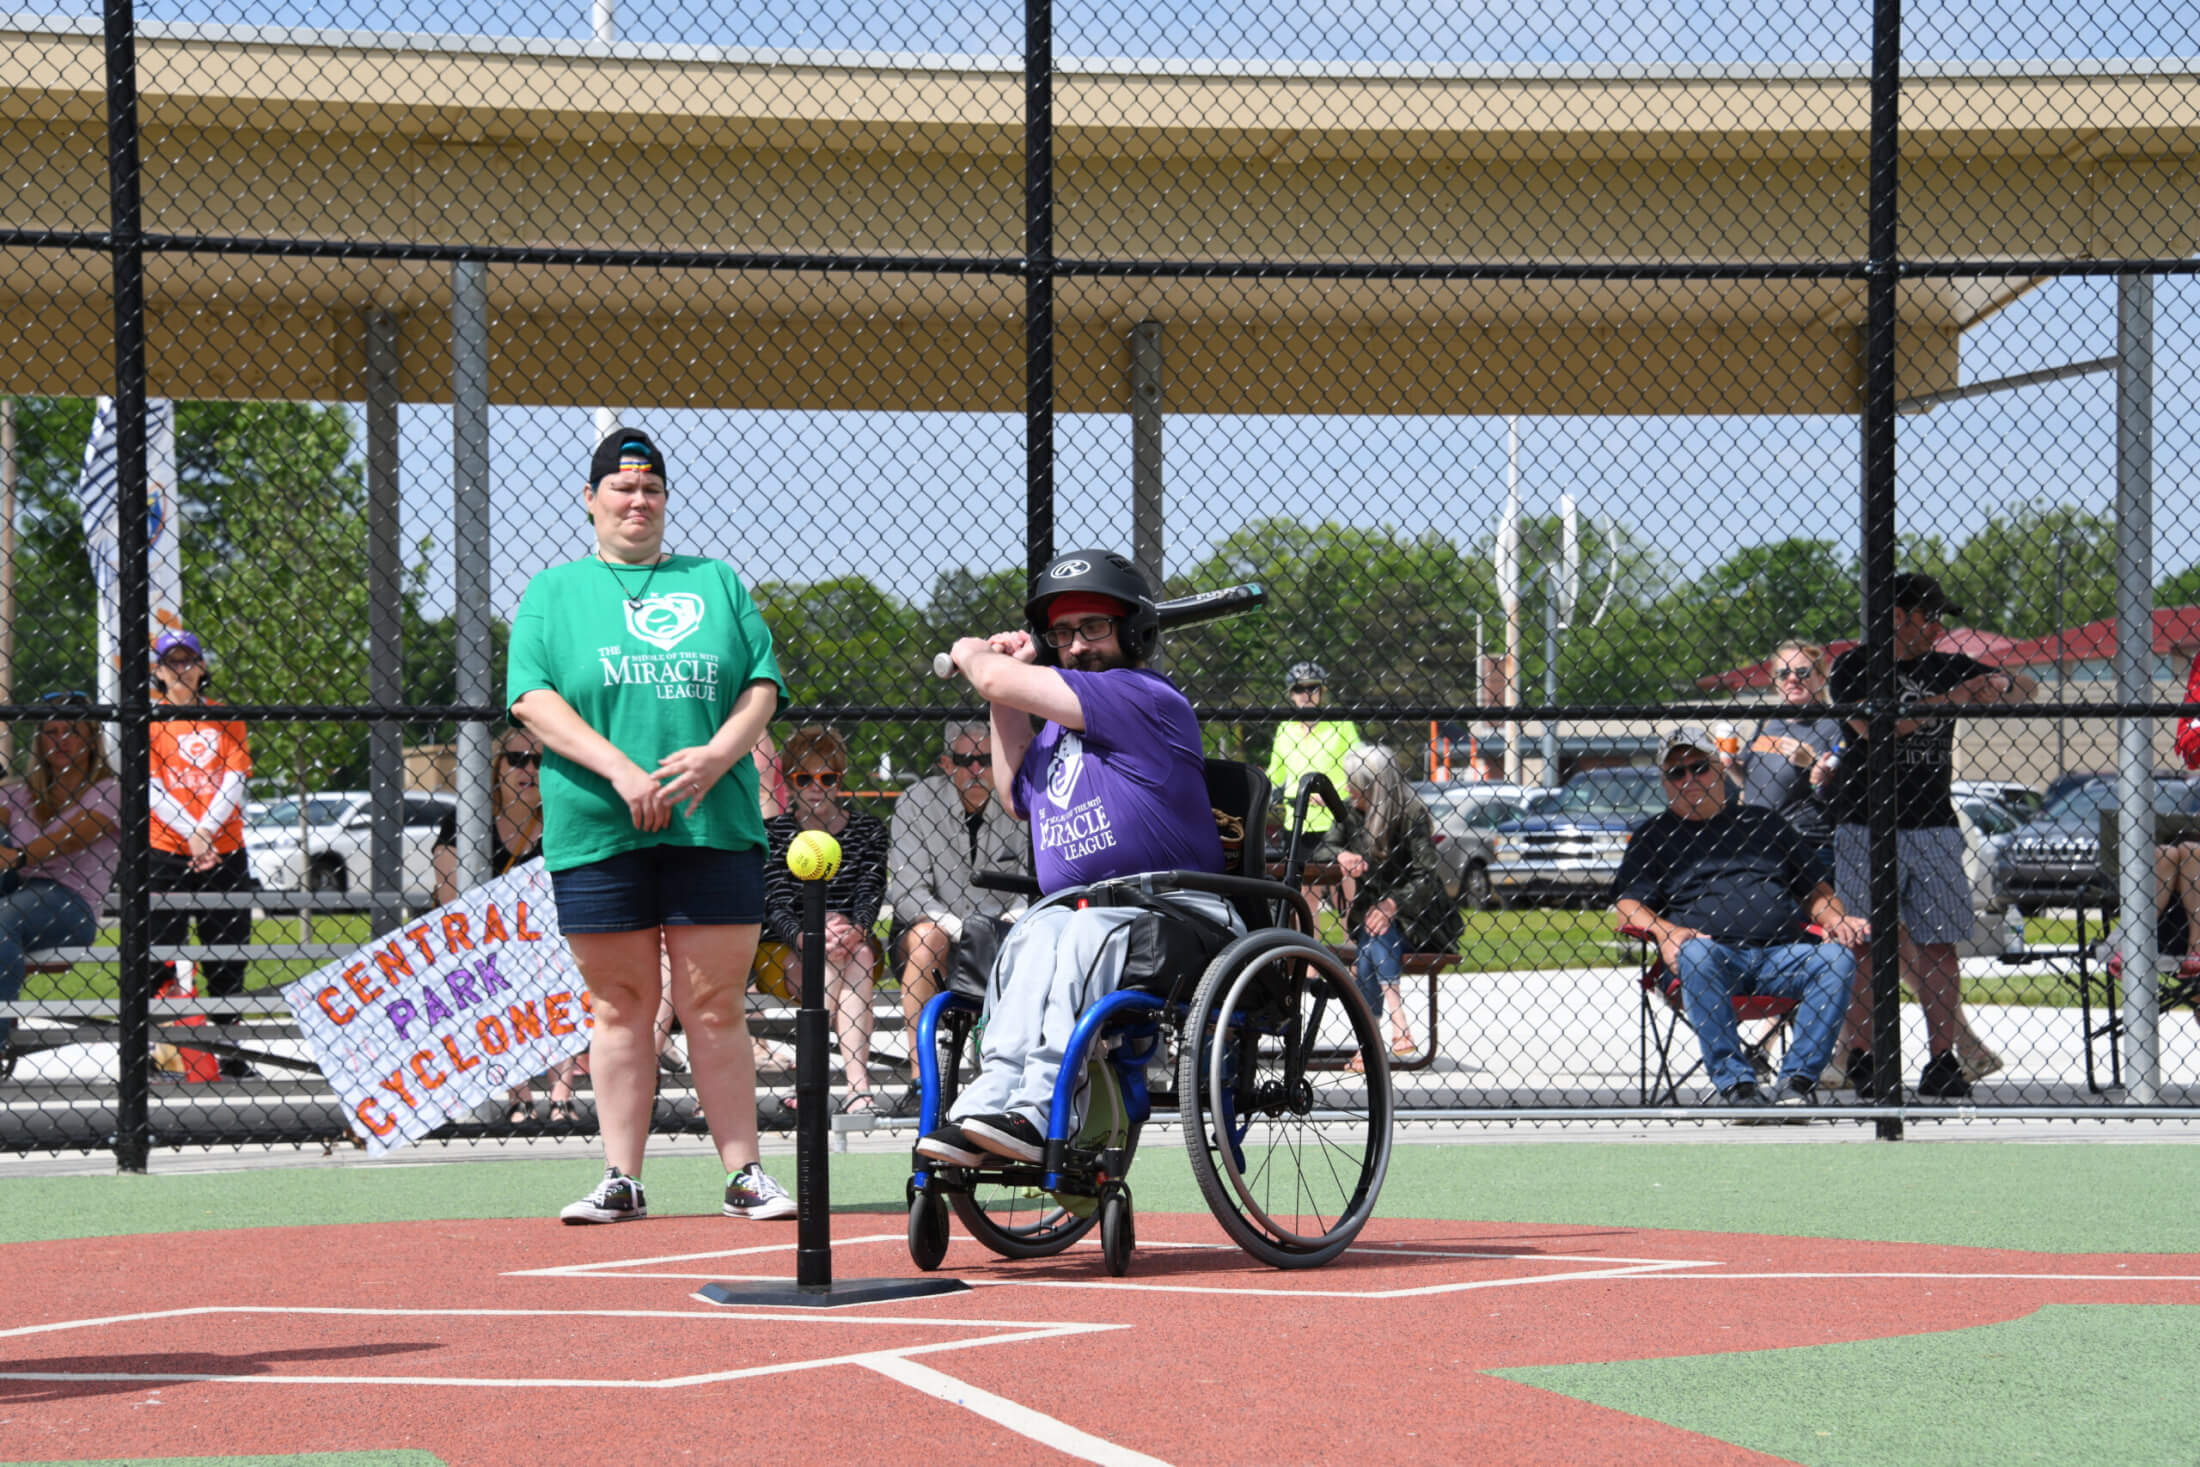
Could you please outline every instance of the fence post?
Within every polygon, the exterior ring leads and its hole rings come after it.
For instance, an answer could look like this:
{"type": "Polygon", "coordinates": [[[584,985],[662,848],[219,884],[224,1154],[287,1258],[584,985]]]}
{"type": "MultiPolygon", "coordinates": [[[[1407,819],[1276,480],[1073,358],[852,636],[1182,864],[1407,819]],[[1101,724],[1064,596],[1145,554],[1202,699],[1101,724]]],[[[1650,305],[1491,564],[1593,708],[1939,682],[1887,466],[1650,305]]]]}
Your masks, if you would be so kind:
{"type": "MultiPolygon", "coordinates": [[[[1869,714],[1867,766],[1874,1080],[1883,1104],[1891,1084],[1899,1101],[1901,1078],[1895,731],[1898,691],[1895,665],[1893,583],[1896,549],[1896,396],[1899,107],[1901,73],[1900,0],[1875,0],[1870,98],[1867,287],[1862,435],[1862,557],[1869,714]]],[[[1892,1117],[1876,1122],[1880,1139],[1901,1139],[1902,1121],[1892,1117]]]]}
{"type": "MultiPolygon", "coordinates": [[[[148,566],[145,312],[133,0],[105,0],[103,19],[107,88],[110,213],[109,241],[114,284],[116,441],[120,656],[143,655],[149,612],[148,566]]],[[[120,681],[120,937],[118,951],[117,1127],[113,1142],[119,1170],[144,1172],[150,1149],[150,1076],[148,859],[150,834],[150,687],[144,668],[120,681]]]]}
{"type": "MultiPolygon", "coordinates": [[[[1132,328],[1130,392],[1132,453],[1132,560],[1153,586],[1157,598],[1165,594],[1164,384],[1163,324],[1148,320],[1132,328]]],[[[1159,647],[1150,663],[1159,671],[1163,660],[1159,647]]]]}
{"type": "MultiPolygon", "coordinates": [[[[2117,624],[2115,667],[2118,700],[2126,703],[2153,702],[2152,527],[2153,489],[2152,437],[2153,277],[2127,273],[2118,277],[2118,353],[2116,415],[2117,544],[2116,548],[2117,624]]],[[[2158,1100],[2159,1066],[2155,912],[2157,875],[2155,865],[2152,719],[2119,717],[2117,759],[2119,938],[2124,983],[2123,1014],[2127,1100],[2144,1104],[2158,1100]]]]}
{"type": "MultiPolygon", "coordinates": [[[[404,702],[402,614],[403,549],[400,524],[399,331],[395,313],[378,307],[365,314],[365,420],[368,529],[368,693],[370,701],[384,708],[404,702]]],[[[398,904],[382,895],[401,889],[404,771],[401,725],[379,720],[369,728],[371,825],[370,847],[371,923],[374,934],[386,933],[398,924],[398,904]]]]}
{"type": "MultiPolygon", "coordinates": [[[[454,600],[457,702],[480,706],[491,701],[489,441],[489,366],[487,267],[482,261],[461,261],[452,266],[451,328],[454,468],[453,483],[454,600]]],[[[459,722],[456,733],[455,787],[458,886],[465,889],[488,878],[486,853],[490,830],[490,768],[488,728],[477,722],[459,722]]]]}
{"type": "Polygon", "coordinates": [[[1054,554],[1053,289],[1054,277],[1051,58],[1051,0],[1026,0],[1024,70],[1025,132],[1025,225],[1024,236],[1026,380],[1026,543],[1027,577],[1034,580],[1054,554]]]}

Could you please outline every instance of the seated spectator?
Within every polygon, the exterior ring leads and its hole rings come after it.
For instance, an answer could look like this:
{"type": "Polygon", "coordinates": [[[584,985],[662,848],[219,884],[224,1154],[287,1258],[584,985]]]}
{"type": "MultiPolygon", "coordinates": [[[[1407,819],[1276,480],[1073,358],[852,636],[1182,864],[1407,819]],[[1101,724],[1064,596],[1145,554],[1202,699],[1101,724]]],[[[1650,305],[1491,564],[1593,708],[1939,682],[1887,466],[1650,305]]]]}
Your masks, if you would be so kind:
{"type": "Polygon", "coordinates": [[[1851,949],[1869,938],[1869,924],[1847,913],[1792,827],[1773,810],[1732,803],[1714,739],[1700,727],[1684,726],[1666,738],[1660,759],[1668,808],[1637,828],[1614,883],[1619,922],[1648,930],[1682,990],[1685,1015],[1698,1037],[1706,1073],[1725,1103],[1747,1106],[1763,1100],[1742,1050],[1730,998],[1739,995],[1786,997],[1797,1001],[1789,1044],[1770,1100],[1777,1106],[1813,1104],[1816,1083],[1838,1037],[1856,964],[1851,949]],[[1800,931],[1806,922],[1817,923],[1829,940],[1816,942],[1800,931]]]}
{"type": "MultiPolygon", "coordinates": [[[[3,809],[7,827],[0,849],[0,999],[13,1000],[21,993],[29,954],[41,949],[90,943],[96,937],[99,910],[111,885],[119,858],[119,789],[114,773],[107,764],[97,723],[71,715],[90,705],[87,693],[67,692],[45,695],[54,715],[38,728],[25,781],[7,790],[3,809]]],[[[0,1054],[12,1050],[13,1017],[0,1016],[0,1054]]]]}
{"type": "Polygon", "coordinates": [[[993,779],[990,730],[984,722],[949,722],[939,773],[915,783],[897,802],[893,820],[887,892],[900,933],[896,950],[901,966],[902,1009],[911,1045],[911,1090],[891,1109],[895,1115],[916,1114],[915,1038],[918,1015],[956,963],[983,978],[1011,921],[1029,902],[1023,895],[972,886],[973,874],[984,871],[1029,872],[1029,834],[999,800],[993,779]]]}
{"type": "Polygon", "coordinates": [[[1346,926],[1357,947],[1357,976],[1361,990],[1378,1019],[1387,1011],[1393,1035],[1392,1052],[1403,1057],[1416,1050],[1399,986],[1404,952],[1455,952],[1464,928],[1458,907],[1446,894],[1430,813],[1407,784],[1393,752],[1384,746],[1355,745],[1344,756],[1345,785],[1352,811],[1336,863],[1353,884],[1346,926]]]}
{"type": "MultiPolygon", "coordinates": [[[[825,1000],[839,1046],[848,1092],[836,1108],[845,1113],[876,1114],[869,1073],[874,969],[879,959],[870,934],[882,906],[886,883],[888,836],[883,821],[842,806],[842,781],[850,759],[844,741],[833,730],[813,725],[796,730],[781,753],[794,808],[766,822],[767,839],[765,925],[768,934],[799,957],[802,946],[802,884],[786,868],[786,853],[797,833],[821,830],[837,838],[843,854],[840,869],[827,885],[824,964],[825,1000]]],[[[791,965],[797,984],[801,968],[791,965]]]]}
{"type": "MultiPolygon", "coordinates": [[[[492,879],[541,854],[543,821],[539,781],[540,745],[526,728],[507,728],[499,742],[493,778],[489,837],[484,850],[486,871],[492,879]]],[[[436,904],[447,904],[459,896],[456,809],[443,819],[432,852],[436,904]]],[[[573,1079],[578,1072],[578,1059],[558,1061],[549,1072],[549,1121],[568,1124],[576,1119],[573,1079]]],[[[508,1090],[508,1122],[518,1124],[534,1120],[533,1089],[527,1080],[508,1090]]]]}

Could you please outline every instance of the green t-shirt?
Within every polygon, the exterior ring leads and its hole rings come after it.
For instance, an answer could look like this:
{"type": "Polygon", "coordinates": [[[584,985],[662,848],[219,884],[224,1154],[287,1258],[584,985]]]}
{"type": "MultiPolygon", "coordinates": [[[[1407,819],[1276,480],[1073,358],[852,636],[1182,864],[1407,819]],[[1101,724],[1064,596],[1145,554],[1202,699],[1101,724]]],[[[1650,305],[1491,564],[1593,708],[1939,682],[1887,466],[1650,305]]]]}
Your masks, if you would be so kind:
{"type": "MultiPolygon", "coordinates": [[[[1266,775],[1274,787],[1279,817],[1287,821],[1300,779],[1309,772],[1326,775],[1341,799],[1347,796],[1344,756],[1360,740],[1356,725],[1349,721],[1326,721],[1310,725],[1293,722],[1278,726],[1266,775]]],[[[1333,819],[1320,802],[1309,803],[1305,829],[1310,834],[1328,831],[1333,819]]]]}
{"type": "MultiPolygon", "coordinates": [[[[672,751],[707,743],[725,722],[739,693],[755,681],[769,681],[788,699],[769,630],[732,567],[718,560],[675,554],[652,568],[614,566],[593,557],[544,570],[530,581],[512,623],[505,705],[538,688],[556,692],[589,724],[647,772],[672,751]]],[[[651,845],[762,849],[766,846],[754,760],[741,758],[689,818],[678,804],[661,832],[641,832],[607,779],[546,750],[541,771],[546,866],[557,872],[651,845]]]]}

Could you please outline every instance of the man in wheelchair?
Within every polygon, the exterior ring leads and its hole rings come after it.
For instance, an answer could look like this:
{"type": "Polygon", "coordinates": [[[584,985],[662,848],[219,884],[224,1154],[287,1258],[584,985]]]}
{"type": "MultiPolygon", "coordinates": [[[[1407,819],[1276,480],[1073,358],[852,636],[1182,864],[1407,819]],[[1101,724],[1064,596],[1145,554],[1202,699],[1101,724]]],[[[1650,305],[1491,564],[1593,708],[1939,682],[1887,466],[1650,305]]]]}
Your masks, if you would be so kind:
{"type": "Polygon", "coordinates": [[[1056,1081],[1079,1013],[1123,984],[1141,930],[1150,943],[1157,911],[1163,925],[1189,930],[1199,948],[1217,947],[1244,926],[1225,899],[1203,892],[1152,894],[1136,905],[1088,903],[1085,887],[1154,870],[1224,871],[1224,856],[1208,794],[1199,726],[1187,699],[1166,677],[1146,667],[1160,631],[1153,596],[1142,574],[1119,553],[1079,550],[1051,561],[1026,604],[1027,629],[960,639],[950,651],[955,666],[990,706],[994,777],[1005,805],[1032,825],[1036,878],[1043,896],[1010,930],[989,977],[980,1072],[963,1087],[944,1124],[916,1143],[918,1158],[962,1166],[1043,1159],[1056,1081]]]}
{"type": "Polygon", "coordinates": [[[1839,1031],[1855,966],[1851,949],[1869,939],[1869,925],[1847,913],[1784,818],[1766,808],[1732,803],[1714,739],[1700,727],[1683,726],[1666,738],[1660,760],[1668,808],[1636,829],[1615,879],[1616,912],[1623,926],[1644,930],[1680,983],[1687,1020],[1698,1036],[1707,1075],[1728,1104],[1808,1105],[1839,1031]],[[1761,1097],[1740,1042],[1731,1000],[1742,994],[1796,999],[1794,1031],[1771,1097],[1761,1097]],[[1827,941],[1812,940],[1802,930],[1806,921],[1821,927],[1827,941]]]}

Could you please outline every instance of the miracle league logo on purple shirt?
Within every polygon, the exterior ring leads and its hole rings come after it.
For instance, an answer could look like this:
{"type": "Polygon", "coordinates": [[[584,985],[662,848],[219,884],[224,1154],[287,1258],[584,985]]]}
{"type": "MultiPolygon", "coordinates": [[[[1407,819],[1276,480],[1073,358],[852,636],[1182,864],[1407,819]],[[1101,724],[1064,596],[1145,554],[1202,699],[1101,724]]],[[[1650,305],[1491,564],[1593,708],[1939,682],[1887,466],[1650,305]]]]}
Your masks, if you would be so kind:
{"type": "Polygon", "coordinates": [[[1086,727],[1081,734],[1051,722],[1044,724],[1025,755],[1015,782],[1016,812],[1033,822],[1037,878],[1044,892],[1140,872],[1182,869],[1221,872],[1224,858],[1207,794],[1198,724],[1187,699],[1165,676],[1142,668],[1092,672],[1060,670],[1078,699],[1086,727]]]}

